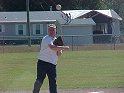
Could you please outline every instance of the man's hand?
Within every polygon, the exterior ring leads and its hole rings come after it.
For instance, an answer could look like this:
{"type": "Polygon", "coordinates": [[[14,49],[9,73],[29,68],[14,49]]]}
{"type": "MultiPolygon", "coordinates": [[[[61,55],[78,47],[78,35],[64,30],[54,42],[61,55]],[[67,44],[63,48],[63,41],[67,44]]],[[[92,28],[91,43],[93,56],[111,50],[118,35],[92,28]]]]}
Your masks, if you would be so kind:
{"type": "Polygon", "coordinates": [[[57,56],[61,56],[62,54],[62,50],[56,52],[57,56]]]}

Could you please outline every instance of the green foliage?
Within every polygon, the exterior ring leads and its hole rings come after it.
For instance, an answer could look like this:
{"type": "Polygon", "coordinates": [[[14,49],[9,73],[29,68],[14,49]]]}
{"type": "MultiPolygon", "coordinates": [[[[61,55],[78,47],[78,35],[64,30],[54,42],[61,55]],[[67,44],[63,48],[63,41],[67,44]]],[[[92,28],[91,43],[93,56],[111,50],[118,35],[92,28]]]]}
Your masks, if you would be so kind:
{"type": "Polygon", "coordinates": [[[26,9],[26,0],[2,0],[2,3],[3,11],[25,11],[26,9]]]}
{"type": "MultiPolygon", "coordinates": [[[[120,7],[124,1],[122,0],[30,0],[30,10],[36,11],[41,10],[50,10],[50,6],[52,6],[54,11],[55,9],[56,11],[56,6],[57,4],[61,4],[62,5],[62,9],[64,10],[79,9],[92,9],[90,10],[97,9],[112,9],[110,8],[114,9],[113,8],[116,10],[119,10],[120,7]]],[[[0,0],[1,4],[0,3],[1,9],[3,9],[5,11],[22,11],[26,10],[26,0],[0,0]]]]}

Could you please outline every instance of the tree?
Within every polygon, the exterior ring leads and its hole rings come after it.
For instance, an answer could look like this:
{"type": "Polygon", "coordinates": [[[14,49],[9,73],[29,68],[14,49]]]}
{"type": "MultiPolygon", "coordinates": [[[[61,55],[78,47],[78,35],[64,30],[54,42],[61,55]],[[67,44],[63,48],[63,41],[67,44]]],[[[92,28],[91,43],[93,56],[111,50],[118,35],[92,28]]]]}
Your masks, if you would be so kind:
{"type": "Polygon", "coordinates": [[[3,2],[4,1],[0,0],[0,11],[4,10],[3,9],[3,2]]]}
{"type": "Polygon", "coordinates": [[[5,8],[2,10],[7,11],[22,11],[26,10],[26,4],[25,0],[1,0],[3,3],[2,7],[5,8]]]}

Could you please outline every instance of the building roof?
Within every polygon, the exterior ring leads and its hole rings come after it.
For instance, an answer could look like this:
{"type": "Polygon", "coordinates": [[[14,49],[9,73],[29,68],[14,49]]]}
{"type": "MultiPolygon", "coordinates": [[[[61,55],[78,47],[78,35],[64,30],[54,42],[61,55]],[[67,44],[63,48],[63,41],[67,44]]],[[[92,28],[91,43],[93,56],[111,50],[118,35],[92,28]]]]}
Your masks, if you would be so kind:
{"type": "Polygon", "coordinates": [[[83,19],[73,19],[75,20],[71,19],[73,20],[68,24],[73,25],[73,24],[76,25],[96,25],[96,24],[93,20],[92,18],[85,18],[83,19]]]}
{"type": "Polygon", "coordinates": [[[73,19],[78,18],[84,15],[85,14],[86,14],[92,11],[95,11],[109,17],[114,19],[121,20],[123,19],[112,9],[108,9],[110,10],[71,10],[65,11],[63,12],[69,14],[69,12],[72,16],[70,17],[73,19]]]}
{"type": "MultiPolygon", "coordinates": [[[[57,16],[58,16],[57,13],[46,11],[34,11],[30,12],[30,21],[33,22],[48,22],[55,21],[57,16]]],[[[0,12],[0,23],[9,22],[26,22],[27,20],[27,12],[0,12]]]]}
{"type": "Polygon", "coordinates": [[[110,10],[94,10],[100,13],[105,15],[114,19],[122,20],[122,18],[112,9],[108,9],[110,10]]]}

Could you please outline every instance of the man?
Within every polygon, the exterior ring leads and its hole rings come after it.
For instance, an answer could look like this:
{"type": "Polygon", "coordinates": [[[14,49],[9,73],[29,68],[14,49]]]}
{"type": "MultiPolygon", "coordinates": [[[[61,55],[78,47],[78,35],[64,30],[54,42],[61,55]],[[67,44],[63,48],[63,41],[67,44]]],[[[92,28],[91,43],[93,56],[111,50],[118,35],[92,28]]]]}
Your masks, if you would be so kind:
{"type": "Polygon", "coordinates": [[[56,33],[56,26],[54,24],[50,24],[48,27],[48,35],[47,35],[42,39],[40,52],[38,57],[37,68],[37,77],[35,82],[34,85],[33,93],[39,93],[41,86],[42,85],[44,80],[47,74],[49,82],[49,89],[50,93],[57,93],[56,75],[56,68],[58,57],[59,56],[62,54],[62,50],[65,50],[70,48],[67,46],[57,46],[53,44],[53,41],[57,38],[55,37],[56,33]]]}

